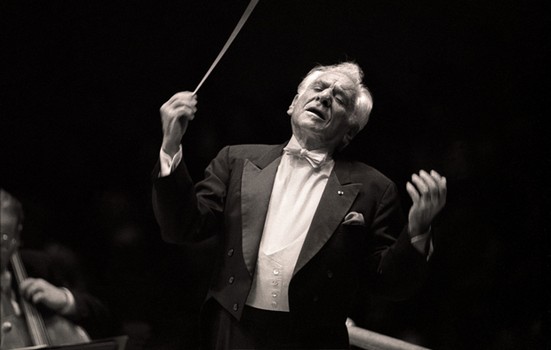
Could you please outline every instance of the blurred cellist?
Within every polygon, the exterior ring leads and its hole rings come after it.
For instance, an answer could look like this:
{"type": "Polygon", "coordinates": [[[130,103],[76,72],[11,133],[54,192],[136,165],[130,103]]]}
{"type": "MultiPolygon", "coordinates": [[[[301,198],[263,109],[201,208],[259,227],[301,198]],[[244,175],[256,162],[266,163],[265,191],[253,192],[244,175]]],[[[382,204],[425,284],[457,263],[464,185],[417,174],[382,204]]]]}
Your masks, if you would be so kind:
{"type": "MultiPolygon", "coordinates": [[[[53,337],[59,339],[71,339],[71,343],[88,341],[92,338],[98,338],[112,335],[114,322],[106,306],[99,300],[87,292],[80,286],[74,285],[74,278],[64,278],[54,266],[52,259],[45,252],[30,250],[19,250],[24,213],[21,203],[14,197],[4,190],[0,188],[0,236],[1,242],[0,249],[1,253],[0,266],[1,305],[0,316],[0,350],[4,350],[35,345],[26,318],[28,318],[23,304],[32,305],[38,314],[50,328],[46,331],[53,337]],[[13,264],[15,255],[21,261],[27,274],[18,284],[13,264]],[[45,322],[49,318],[54,319],[54,316],[71,324],[71,329],[59,324],[55,325],[45,322]],[[77,334],[51,334],[54,332],[69,332],[77,334]]],[[[45,345],[63,345],[54,343],[45,345]]]]}

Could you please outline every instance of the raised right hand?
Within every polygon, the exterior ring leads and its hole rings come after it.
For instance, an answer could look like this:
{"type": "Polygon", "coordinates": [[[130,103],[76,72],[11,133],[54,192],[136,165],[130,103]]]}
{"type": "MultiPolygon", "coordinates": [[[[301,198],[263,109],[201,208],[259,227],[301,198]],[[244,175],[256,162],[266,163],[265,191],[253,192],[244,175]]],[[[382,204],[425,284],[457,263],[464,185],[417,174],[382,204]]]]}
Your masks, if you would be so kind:
{"type": "Polygon", "coordinates": [[[187,128],[189,121],[194,119],[197,108],[197,96],[191,92],[186,91],[184,92],[179,92],[174,95],[166,102],[161,106],[160,110],[163,133],[163,137],[162,148],[168,155],[173,156],[178,151],[181,140],[187,128]]]}

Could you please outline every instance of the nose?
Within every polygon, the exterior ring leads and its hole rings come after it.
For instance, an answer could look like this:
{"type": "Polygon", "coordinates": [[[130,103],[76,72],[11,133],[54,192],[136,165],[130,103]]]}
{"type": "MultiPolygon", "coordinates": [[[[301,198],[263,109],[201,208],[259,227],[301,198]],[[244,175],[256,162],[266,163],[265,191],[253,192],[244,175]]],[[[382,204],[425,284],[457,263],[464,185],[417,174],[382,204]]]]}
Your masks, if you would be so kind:
{"type": "Polygon", "coordinates": [[[331,93],[330,89],[325,89],[318,94],[316,98],[324,107],[330,107],[332,103],[332,100],[331,93]]]}

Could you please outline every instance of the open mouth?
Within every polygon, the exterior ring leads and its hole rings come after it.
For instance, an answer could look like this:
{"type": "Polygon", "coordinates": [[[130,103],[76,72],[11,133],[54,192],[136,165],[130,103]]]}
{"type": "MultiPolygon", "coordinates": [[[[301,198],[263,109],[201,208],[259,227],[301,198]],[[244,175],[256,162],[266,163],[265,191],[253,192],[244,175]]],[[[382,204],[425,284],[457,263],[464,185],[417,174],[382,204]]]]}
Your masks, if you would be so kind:
{"type": "Polygon", "coordinates": [[[321,111],[315,108],[307,108],[306,111],[310,113],[315,115],[317,117],[323,120],[326,120],[326,115],[321,111]]]}

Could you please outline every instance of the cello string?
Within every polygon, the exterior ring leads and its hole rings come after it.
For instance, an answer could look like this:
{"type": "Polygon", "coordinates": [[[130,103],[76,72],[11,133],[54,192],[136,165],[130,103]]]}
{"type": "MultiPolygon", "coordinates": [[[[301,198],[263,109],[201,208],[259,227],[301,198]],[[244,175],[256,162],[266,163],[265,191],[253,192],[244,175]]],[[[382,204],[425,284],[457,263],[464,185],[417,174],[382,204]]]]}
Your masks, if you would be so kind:
{"type": "MultiPolygon", "coordinates": [[[[50,344],[50,340],[42,317],[31,303],[30,301],[26,301],[22,295],[20,299],[20,304],[24,311],[25,319],[30,335],[31,340],[34,346],[46,346],[50,344]]],[[[27,273],[17,250],[12,255],[10,259],[15,278],[18,286],[20,285],[23,280],[27,278],[27,273]]]]}
{"type": "Polygon", "coordinates": [[[251,0],[233,31],[223,47],[205,75],[204,76],[194,91],[193,94],[197,93],[199,89],[210,74],[218,63],[229,47],[245,23],[255,7],[259,0],[251,0]]]}

